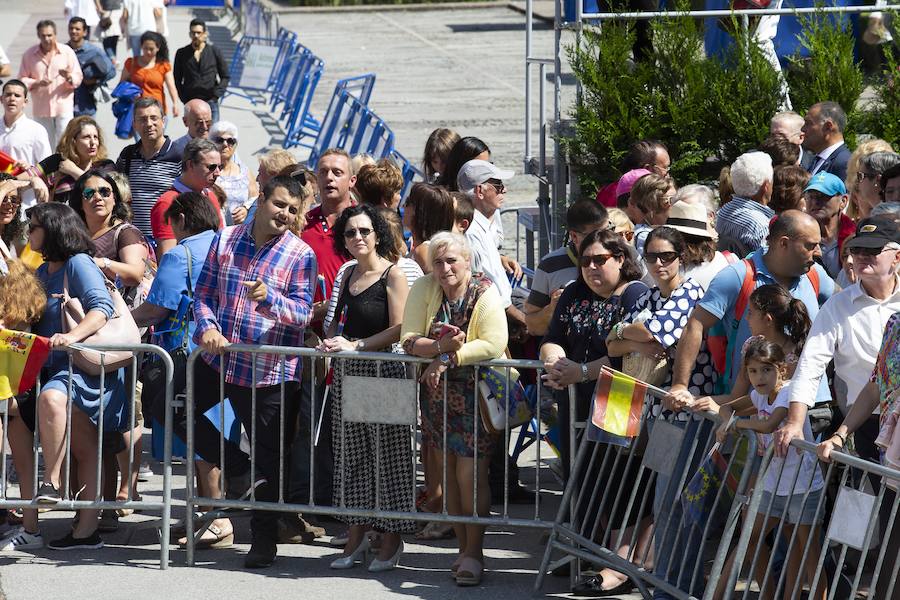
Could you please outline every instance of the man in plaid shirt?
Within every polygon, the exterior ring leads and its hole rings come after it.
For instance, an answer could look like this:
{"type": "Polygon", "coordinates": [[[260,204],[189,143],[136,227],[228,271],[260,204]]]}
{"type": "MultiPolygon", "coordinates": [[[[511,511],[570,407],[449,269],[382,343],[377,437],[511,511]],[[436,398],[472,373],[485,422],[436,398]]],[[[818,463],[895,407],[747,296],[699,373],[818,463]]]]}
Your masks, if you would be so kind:
{"type": "MultiPolygon", "coordinates": [[[[227,228],[214,238],[196,287],[194,305],[196,325],[195,340],[205,351],[195,365],[195,414],[202,415],[220,400],[220,373],[224,371],[225,395],[231,400],[234,410],[248,435],[254,428],[251,400],[254,388],[256,396],[255,433],[255,473],[251,486],[258,500],[276,502],[279,496],[280,433],[284,426],[285,457],[290,457],[291,428],[296,419],[296,407],[293,402],[284,406],[285,421],[281,423],[282,402],[293,397],[299,385],[301,363],[297,357],[282,358],[274,355],[225,352],[229,344],[269,345],[303,347],[304,328],[310,323],[317,272],[316,258],[310,247],[289,230],[305,208],[302,187],[290,177],[275,177],[267,184],[254,217],[241,225],[227,228]]],[[[275,560],[278,512],[254,511],[251,522],[252,546],[244,561],[247,568],[269,567],[275,560]]],[[[208,419],[198,418],[195,423],[197,452],[207,460],[222,465],[219,453],[219,432],[208,419]]],[[[248,473],[250,467],[248,458],[237,445],[225,441],[225,472],[232,476],[248,473]]],[[[282,490],[289,489],[288,481],[281,481],[282,490]]],[[[286,465],[285,478],[291,470],[286,465]]]]}

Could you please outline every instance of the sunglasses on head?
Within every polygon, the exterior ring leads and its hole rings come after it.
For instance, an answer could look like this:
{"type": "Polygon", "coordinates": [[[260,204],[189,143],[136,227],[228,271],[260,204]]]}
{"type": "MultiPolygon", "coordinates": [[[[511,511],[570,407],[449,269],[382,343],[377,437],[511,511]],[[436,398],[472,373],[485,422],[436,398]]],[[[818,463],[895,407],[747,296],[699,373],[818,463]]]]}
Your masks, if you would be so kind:
{"type": "Polygon", "coordinates": [[[614,254],[599,254],[595,255],[584,255],[579,257],[579,263],[581,268],[587,268],[593,265],[600,267],[604,266],[607,261],[615,256],[614,254]]]}
{"type": "Polygon", "coordinates": [[[235,146],[238,141],[236,138],[230,137],[213,137],[212,142],[218,145],[222,145],[235,146]]]}
{"type": "Polygon", "coordinates": [[[111,187],[103,187],[99,188],[85,188],[82,195],[85,200],[89,200],[93,198],[97,193],[103,199],[110,199],[113,195],[113,191],[111,187]]]}
{"type": "Polygon", "coordinates": [[[678,253],[673,251],[668,251],[666,252],[659,252],[655,253],[645,252],[644,257],[646,263],[651,265],[656,263],[658,259],[663,265],[668,265],[670,264],[679,257],[678,253]]]}
{"type": "Polygon", "coordinates": [[[365,238],[371,234],[373,230],[369,228],[360,228],[356,229],[348,229],[344,231],[344,237],[347,239],[353,239],[359,234],[363,238],[365,238]]]}

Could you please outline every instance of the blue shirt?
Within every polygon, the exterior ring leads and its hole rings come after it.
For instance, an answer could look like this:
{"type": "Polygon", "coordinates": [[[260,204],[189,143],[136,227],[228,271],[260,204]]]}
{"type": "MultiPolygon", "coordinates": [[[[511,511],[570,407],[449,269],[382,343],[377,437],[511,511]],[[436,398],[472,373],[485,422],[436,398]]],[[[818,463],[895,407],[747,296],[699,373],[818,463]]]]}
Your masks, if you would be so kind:
{"type": "Polygon", "coordinates": [[[95,45],[85,41],[80,48],[73,48],[83,73],[83,78],[97,80],[97,85],[87,85],[83,83],[76,88],[74,94],[74,116],[94,115],[96,111],[96,104],[93,93],[96,87],[112,79],[116,73],[115,69],[105,51],[95,45]]]}
{"type": "MultiPolygon", "coordinates": [[[[730,332],[734,322],[735,305],[741,289],[746,271],[746,264],[741,261],[730,265],[721,271],[713,278],[707,291],[698,305],[722,321],[726,330],[730,332]]],[[[808,276],[804,275],[793,280],[788,290],[793,297],[802,301],[808,310],[810,319],[814,320],[819,311],[819,306],[831,297],[835,289],[834,282],[820,265],[816,264],[812,267],[817,270],[820,283],[818,297],[808,276]]],[[[726,374],[729,381],[736,381],[736,374],[742,365],[741,350],[746,339],[750,337],[750,327],[746,318],[742,318],[738,327],[731,358],[731,372],[726,374]]],[[[764,285],[778,283],[764,263],[762,252],[755,252],[748,258],[754,262],[756,273],[754,288],[764,285]]],[[[827,402],[831,397],[824,377],[818,389],[816,403],[827,402]]]]}
{"type": "Polygon", "coordinates": [[[732,200],[721,207],[716,216],[716,229],[720,236],[739,241],[746,248],[747,254],[766,245],[769,229],[769,223],[775,214],[772,209],[757,202],[735,196],[732,200]]]}
{"type": "Polygon", "coordinates": [[[188,273],[187,250],[191,256],[191,290],[195,289],[205,260],[216,232],[209,230],[183,239],[162,257],[146,302],[168,309],[171,313],[157,328],[157,333],[154,341],[167,350],[173,350],[186,341],[188,350],[192,351],[195,345],[191,339],[195,329],[195,324],[192,311],[188,310],[192,300],[188,297],[187,280],[188,273]]]}
{"type": "MultiPolygon", "coordinates": [[[[77,254],[69,259],[63,268],[53,273],[49,273],[49,264],[45,262],[36,270],[36,276],[47,292],[47,304],[42,317],[34,327],[34,333],[48,338],[62,331],[61,299],[57,295],[62,294],[65,276],[68,280],[68,289],[70,296],[80,299],[85,315],[92,310],[99,310],[108,318],[114,314],[114,305],[106,286],[104,276],[91,257],[86,254],[77,254]]],[[[53,352],[45,366],[52,371],[68,368],[68,358],[66,352],[53,352]]]]}

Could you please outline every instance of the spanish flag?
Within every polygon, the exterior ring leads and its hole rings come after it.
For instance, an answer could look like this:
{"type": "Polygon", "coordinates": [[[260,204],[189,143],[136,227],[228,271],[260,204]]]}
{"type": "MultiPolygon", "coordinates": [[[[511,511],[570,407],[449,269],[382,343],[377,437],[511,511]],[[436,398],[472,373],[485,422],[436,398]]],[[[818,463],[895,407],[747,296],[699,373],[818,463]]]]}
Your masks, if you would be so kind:
{"type": "Polygon", "coordinates": [[[32,334],[12,330],[0,329],[0,401],[28,391],[33,387],[40,371],[50,351],[50,344],[49,339],[32,334]]]}
{"type": "Polygon", "coordinates": [[[22,172],[21,168],[15,166],[17,161],[4,152],[0,150],[0,171],[8,174],[14,177],[22,172]]]}
{"type": "Polygon", "coordinates": [[[597,382],[593,402],[593,407],[591,420],[593,425],[602,430],[615,435],[625,437],[635,437],[640,433],[642,412],[648,385],[618,371],[603,369],[597,382]]]}

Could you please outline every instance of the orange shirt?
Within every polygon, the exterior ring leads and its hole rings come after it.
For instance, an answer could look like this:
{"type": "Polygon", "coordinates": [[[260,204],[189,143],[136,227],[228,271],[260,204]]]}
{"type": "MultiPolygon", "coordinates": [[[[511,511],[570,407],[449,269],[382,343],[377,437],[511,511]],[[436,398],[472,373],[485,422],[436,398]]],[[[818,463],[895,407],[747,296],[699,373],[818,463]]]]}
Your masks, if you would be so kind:
{"type": "Polygon", "coordinates": [[[142,88],[144,97],[150,97],[154,98],[160,102],[163,108],[163,114],[166,114],[166,102],[164,90],[165,80],[165,75],[173,69],[170,62],[156,62],[153,67],[141,67],[138,61],[134,58],[127,58],[124,67],[129,72],[129,80],[142,88]]]}

